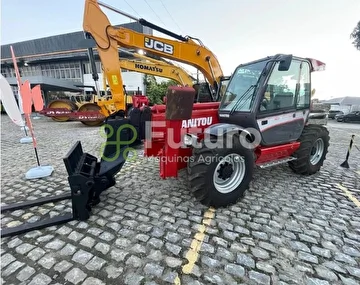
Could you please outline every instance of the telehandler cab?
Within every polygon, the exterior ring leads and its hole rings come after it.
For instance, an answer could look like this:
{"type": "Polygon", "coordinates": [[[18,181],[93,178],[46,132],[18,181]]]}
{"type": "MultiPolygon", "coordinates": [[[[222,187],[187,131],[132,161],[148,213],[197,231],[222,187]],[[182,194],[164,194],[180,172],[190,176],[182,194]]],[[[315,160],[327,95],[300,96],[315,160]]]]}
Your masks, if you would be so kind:
{"type": "Polygon", "coordinates": [[[327,154],[329,143],[329,133],[326,127],[308,123],[311,101],[311,72],[324,69],[325,64],[317,60],[301,58],[290,55],[276,55],[238,66],[232,76],[223,97],[218,110],[219,122],[203,130],[204,139],[200,141],[200,134],[195,134],[191,132],[185,136],[184,141],[188,146],[193,146],[193,153],[188,165],[188,174],[191,190],[199,201],[204,204],[214,206],[226,206],[235,202],[242,196],[248,187],[253,175],[254,165],[263,168],[287,162],[295,173],[307,175],[316,173],[322,166],[327,154]]]}

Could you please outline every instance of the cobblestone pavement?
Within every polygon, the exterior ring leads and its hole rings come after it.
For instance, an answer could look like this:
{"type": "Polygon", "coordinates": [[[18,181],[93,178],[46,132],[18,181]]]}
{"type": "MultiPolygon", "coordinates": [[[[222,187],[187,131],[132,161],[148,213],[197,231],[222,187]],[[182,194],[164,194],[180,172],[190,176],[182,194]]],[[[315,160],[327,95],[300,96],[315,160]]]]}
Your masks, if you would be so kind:
{"type": "MultiPolygon", "coordinates": [[[[348,145],[352,134],[360,135],[360,125],[332,123],[328,124],[332,141],[328,157],[321,172],[308,178],[293,174],[286,165],[256,171],[254,180],[244,198],[232,207],[211,211],[197,203],[187,189],[184,170],[178,179],[160,180],[158,162],[142,158],[140,150],[137,160],[127,163],[117,177],[117,185],[103,193],[101,202],[94,210],[90,220],[83,222],[73,222],[9,238],[3,238],[1,244],[1,278],[4,284],[27,284],[31,285],[64,284],[258,284],[360,284],[360,209],[349,197],[360,199],[360,151],[353,147],[349,161],[351,169],[344,169],[338,166],[345,158],[348,145]],[[201,245],[200,252],[190,249],[197,245],[201,245]],[[190,259],[197,261],[183,269],[190,259]]],[[[99,157],[100,144],[105,140],[99,134],[99,128],[88,128],[77,122],[57,123],[43,117],[39,120],[33,120],[41,164],[50,164],[56,169],[51,177],[39,180],[25,180],[24,175],[36,162],[32,146],[18,143],[24,133],[5,116],[1,116],[2,121],[1,136],[2,166],[1,196],[2,205],[62,193],[69,190],[65,168],[62,159],[76,140],[81,140],[85,151],[99,157]]],[[[15,226],[25,221],[31,222],[71,211],[68,201],[1,214],[2,227],[15,226]]]]}

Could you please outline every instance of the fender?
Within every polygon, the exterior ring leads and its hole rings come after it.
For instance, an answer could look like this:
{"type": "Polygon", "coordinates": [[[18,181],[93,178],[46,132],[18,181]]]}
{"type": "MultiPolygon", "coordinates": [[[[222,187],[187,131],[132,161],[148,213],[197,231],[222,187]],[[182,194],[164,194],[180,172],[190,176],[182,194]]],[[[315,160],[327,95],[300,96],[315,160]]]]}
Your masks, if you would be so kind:
{"type": "Polygon", "coordinates": [[[244,128],[238,125],[232,124],[222,123],[219,123],[212,125],[207,128],[204,130],[204,134],[205,136],[208,135],[217,137],[224,136],[228,134],[232,134],[236,133],[245,132],[249,135],[251,136],[251,134],[244,128]]]}

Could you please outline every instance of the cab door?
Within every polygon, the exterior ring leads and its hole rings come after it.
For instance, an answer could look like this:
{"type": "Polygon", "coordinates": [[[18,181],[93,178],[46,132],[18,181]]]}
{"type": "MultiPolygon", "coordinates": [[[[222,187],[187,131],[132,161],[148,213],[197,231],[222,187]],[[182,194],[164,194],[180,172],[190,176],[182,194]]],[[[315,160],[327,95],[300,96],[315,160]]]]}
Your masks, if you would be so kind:
{"type": "Polygon", "coordinates": [[[302,133],[309,110],[311,100],[310,96],[311,92],[310,81],[310,67],[308,62],[293,58],[289,70],[283,71],[278,71],[279,63],[276,63],[268,80],[263,100],[260,105],[257,117],[257,124],[262,136],[262,145],[274,145],[281,144],[297,140],[302,133]]]}

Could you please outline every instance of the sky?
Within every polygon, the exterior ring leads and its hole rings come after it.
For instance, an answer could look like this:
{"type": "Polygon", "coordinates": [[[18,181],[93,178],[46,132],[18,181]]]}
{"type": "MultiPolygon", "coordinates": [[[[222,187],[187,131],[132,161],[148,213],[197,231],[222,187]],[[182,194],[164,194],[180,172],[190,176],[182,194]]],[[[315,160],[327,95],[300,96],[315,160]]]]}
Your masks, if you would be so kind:
{"type": "MultiPolygon", "coordinates": [[[[104,2],[136,17],[142,18],[182,35],[189,35],[200,39],[217,57],[225,75],[230,75],[239,64],[278,53],[292,54],[297,56],[315,58],[326,63],[326,70],[313,74],[312,87],[316,89],[315,98],[324,99],[346,96],[360,96],[360,52],[351,43],[350,34],[360,20],[360,0],[218,0],[101,0],[104,2]]],[[[1,0],[1,44],[5,44],[82,30],[82,22],[84,7],[84,0],[70,0],[52,1],[38,0],[1,0]]],[[[106,9],[104,9],[110,21],[114,25],[134,21],[106,9]]],[[[154,31],[154,35],[168,37],[154,31]]],[[[189,71],[195,71],[187,66],[189,71]]]]}

